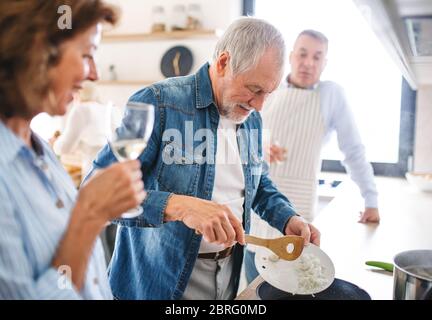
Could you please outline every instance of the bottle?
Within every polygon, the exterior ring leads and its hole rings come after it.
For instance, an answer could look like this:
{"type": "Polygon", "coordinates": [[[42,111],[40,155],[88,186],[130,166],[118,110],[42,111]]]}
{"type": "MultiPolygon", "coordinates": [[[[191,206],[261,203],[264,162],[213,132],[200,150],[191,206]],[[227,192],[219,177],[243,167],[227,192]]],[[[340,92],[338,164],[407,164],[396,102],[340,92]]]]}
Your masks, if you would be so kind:
{"type": "Polygon", "coordinates": [[[178,4],[173,7],[172,21],[171,30],[174,31],[184,30],[186,29],[187,19],[186,14],[186,10],[185,6],[181,4],[178,4]]]}
{"type": "Polygon", "coordinates": [[[196,3],[192,3],[188,5],[187,12],[187,29],[192,30],[197,30],[202,28],[202,15],[201,6],[196,3]]]}
{"type": "Polygon", "coordinates": [[[114,66],[113,64],[109,66],[109,75],[110,75],[109,77],[110,81],[116,81],[118,80],[117,73],[115,68],[115,64],[114,66]]]}
{"type": "Polygon", "coordinates": [[[165,11],[163,7],[161,6],[154,6],[152,10],[152,24],[151,31],[152,33],[159,32],[165,32],[166,30],[166,22],[165,11]]]}

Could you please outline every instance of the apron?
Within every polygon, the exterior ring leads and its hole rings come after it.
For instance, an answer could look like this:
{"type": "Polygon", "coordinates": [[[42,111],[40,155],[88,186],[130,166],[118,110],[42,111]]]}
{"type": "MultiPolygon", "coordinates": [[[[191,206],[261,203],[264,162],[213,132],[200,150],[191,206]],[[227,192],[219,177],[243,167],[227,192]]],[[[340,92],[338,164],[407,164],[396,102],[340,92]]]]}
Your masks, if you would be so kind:
{"type": "MultiPolygon", "coordinates": [[[[262,113],[263,123],[263,128],[271,137],[271,141],[278,141],[279,145],[287,149],[286,160],[282,162],[271,164],[269,171],[270,177],[280,192],[286,196],[294,206],[297,212],[309,222],[313,221],[317,194],[317,178],[321,162],[320,152],[325,132],[325,125],[321,114],[319,89],[313,90],[308,90],[293,88],[284,88],[277,91],[272,95],[262,113]]],[[[271,238],[282,236],[280,232],[253,213],[251,229],[251,233],[262,237],[271,238]]]]}

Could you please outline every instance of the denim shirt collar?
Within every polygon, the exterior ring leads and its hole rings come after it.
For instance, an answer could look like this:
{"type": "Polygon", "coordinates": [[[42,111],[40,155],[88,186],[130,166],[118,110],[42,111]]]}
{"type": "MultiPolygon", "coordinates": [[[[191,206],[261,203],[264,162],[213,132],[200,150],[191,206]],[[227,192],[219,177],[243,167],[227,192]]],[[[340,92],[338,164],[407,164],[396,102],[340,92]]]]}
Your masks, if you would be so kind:
{"type": "Polygon", "coordinates": [[[213,104],[216,106],[216,103],[214,102],[211,82],[209,74],[209,68],[210,66],[208,62],[201,67],[195,75],[196,91],[196,107],[199,109],[206,108],[213,104]]]}

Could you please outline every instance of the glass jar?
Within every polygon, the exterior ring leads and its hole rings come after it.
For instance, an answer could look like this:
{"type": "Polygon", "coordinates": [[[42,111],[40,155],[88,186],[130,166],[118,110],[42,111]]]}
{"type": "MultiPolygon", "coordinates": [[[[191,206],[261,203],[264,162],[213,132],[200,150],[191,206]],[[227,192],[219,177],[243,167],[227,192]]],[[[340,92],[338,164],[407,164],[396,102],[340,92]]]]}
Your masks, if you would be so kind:
{"type": "Polygon", "coordinates": [[[118,79],[117,73],[115,65],[111,64],[109,67],[109,80],[112,81],[117,81],[118,79]]]}
{"type": "Polygon", "coordinates": [[[185,30],[186,28],[187,21],[186,10],[185,6],[181,4],[178,4],[173,7],[173,11],[171,23],[171,30],[174,31],[185,30]]]}
{"type": "Polygon", "coordinates": [[[195,30],[202,29],[202,13],[200,4],[196,3],[192,3],[188,5],[187,10],[187,29],[191,30],[195,30]]]}
{"type": "Polygon", "coordinates": [[[166,30],[166,20],[165,11],[163,7],[161,6],[154,6],[152,10],[152,22],[151,31],[152,33],[157,32],[165,32],[166,30]]]}

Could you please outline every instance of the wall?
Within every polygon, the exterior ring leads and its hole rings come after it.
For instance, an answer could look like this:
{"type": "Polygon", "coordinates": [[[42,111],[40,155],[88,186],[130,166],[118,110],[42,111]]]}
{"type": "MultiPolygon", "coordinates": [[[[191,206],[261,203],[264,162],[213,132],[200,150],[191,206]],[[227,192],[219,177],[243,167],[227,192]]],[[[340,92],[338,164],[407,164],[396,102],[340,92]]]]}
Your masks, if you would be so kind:
{"type": "MultiPolygon", "coordinates": [[[[164,52],[176,45],[184,45],[192,50],[194,57],[192,72],[196,71],[200,66],[211,58],[217,37],[206,39],[167,40],[147,42],[118,42],[102,43],[98,51],[97,58],[101,79],[109,80],[109,66],[114,63],[119,80],[155,82],[164,78],[160,71],[160,61],[164,52]]],[[[151,13],[153,6],[160,5],[164,7],[166,19],[170,21],[173,5],[180,3],[186,5],[193,3],[197,3],[201,5],[204,29],[223,30],[229,25],[231,21],[241,15],[242,5],[242,0],[221,0],[217,1],[203,0],[192,0],[188,1],[172,0],[108,0],[122,9],[122,18],[119,24],[111,33],[117,34],[146,33],[150,31],[152,22],[151,13]]],[[[143,86],[107,85],[102,85],[99,90],[106,101],[111,100],[117,105],[124,105],[128,97],[143,86]]]]}
{"type": "Polygon", "coordinates": [[[217,1],[211,0],[128,0],[105,0],[115,5],[119,6],[122,11],[122,19],[116,29],[112,33],[138,33],[149,32],[152,22],[152,15],[151,10],[156,5],[164,6],[167,19],[170,19],[173,6],[177,4],[182,4],[186,5],[194,3],[200,4],[204,17],[203,22],[204,28],[209,29],[224,28],[236,17],[241,14],[242,0],[219,0],[217,1]]]}
{"type": "Polygon", "coordinates": [[[432,100],[432,85],[418,87],[420,88],[417,93],[417,104],[416,125],[416,129],[414,157],[414,170],[420,172],[432,172],[432,100]]]}
{"type": "MultiPolygon", "coordinates": [[[[150,42],[138,42],[126,43],[122,42],[108,43],[102,43],[96,55],[98,68],[101,79],[108,79],[108,69],[111,64],[116,65],[119,80],[131,80],[156,81],[164,79],[159,70],[161,58],[164,52],[174,45],[186,45],[191,49],[194,55],[194,63],[192,72],[205,62],[211,57],[217,38],[207,39],[180,40],[176,41],[169,40],[150,42]]],[[[201,5],[203,20],[203,29],[223,30],[236,18],[242,14],[242,0],[189,0],[185,1],[179,0],[105,0],[117,6],[122,10],[122,16],[118,26],[109,32],[116,34],[148,33],[152,24],[151,13],[153,6],[160,5],[166,9],[166,18],[169,19],[173,6],[180,3],[186,5],[196,3],[201,5]]],[[[103,102],[113,102],[115,106],[123,107],[131,95],[145,85],[113,85],[99,84],[99,93],[103,102]]],[[[32,122],[32,128],[43,138],[47,140],[52,137],[56,130],[63,130],[65,120],[64,117],[51,117],[46,114],[40,114],[32,122]]],[[[115,112],[121,119],[122,109],[118,108],[115,112]]]]}

